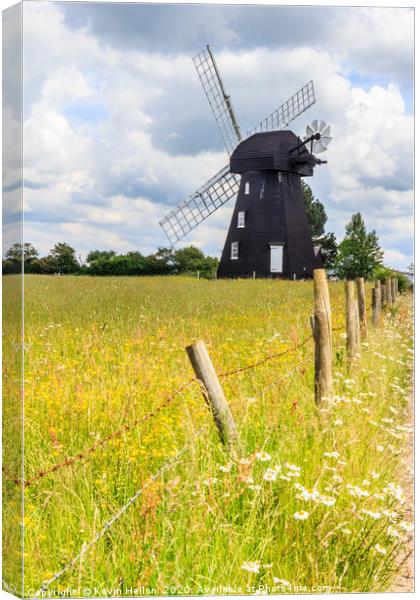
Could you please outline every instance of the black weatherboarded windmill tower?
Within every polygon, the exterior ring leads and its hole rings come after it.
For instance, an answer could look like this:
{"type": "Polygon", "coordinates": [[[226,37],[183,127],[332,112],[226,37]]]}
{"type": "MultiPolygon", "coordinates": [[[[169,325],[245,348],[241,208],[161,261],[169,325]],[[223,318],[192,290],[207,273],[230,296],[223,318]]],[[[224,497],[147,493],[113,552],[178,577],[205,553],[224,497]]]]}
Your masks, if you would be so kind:
{"type": "Polygon", "coordinates": [[[303,140],[285,128],[294,119],[315,103],[314,87],[312,80],[252,130],[242,139],[230,99],[225,91],[221,77],[209,46],[193,59],[205,92],[230,158],[229,164],[160,222],[171,244],[177,242],[236,194],[237,198],[218,270],[219,277],[269,277],[298,278],[311,276],[314,268],[322,267],[322,260],[315,252],[306,215],[301,177],[313,175],[314,166],[323,163],[313,154],[325,151],[331,139],[329,127],[322,121],[314,121],[308,126],[303,140]]]}

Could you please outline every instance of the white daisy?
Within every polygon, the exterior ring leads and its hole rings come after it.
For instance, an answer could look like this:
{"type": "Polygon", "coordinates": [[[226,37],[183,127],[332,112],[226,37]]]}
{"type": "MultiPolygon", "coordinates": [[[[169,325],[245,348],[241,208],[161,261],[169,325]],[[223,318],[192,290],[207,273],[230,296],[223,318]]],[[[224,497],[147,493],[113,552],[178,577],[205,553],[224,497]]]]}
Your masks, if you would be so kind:
{"type": "Polygon", "coordinates": [[[334,452],[324,452],[324,456],[334,458],[338,458],[340,457],[340,453],[336,451],[332,451],[334,452]]]}
{"type": "Polygon", "coordinates": [[[260,461],[262,462],[266,462],[271,460],[271,455],[266,452],[258,452],[255,454],[255,458],[260,461]]]}
{"type": "Polygon", "coordinates": [[[228,463],[227,465],[223,465],[219,466],[219,470],[222,472],[223,472],[227,473],[231,471],[233,464],[234,463],[228,463]]]}
{"type": "Polygon", "coordinates": [[[297,520],[305,520],[309,517],[309,513],[306,511],[300,510],[302,511],[295,512],[293,516],[294,519],[297,520]]]}
{"type": "Polygon", "coordinates": [[[242,570],[252,573],[258,573],[260,570],[260,566],[261,566],[259,561],[247,561],[242,564],[241,567],[242,570]]]}
{"type": "Polygon", "coordinates": [[[270,468],[266,470],[263,476],[264,481],[268,481],[272,482],[276,480],[278,475],[278,472],[275,470],[270,468]]]}
{"type": "Polygon", "coordinates": [[[377,543],[374,547],[374,550],[379,554],[385,556],[387,552],[386,549],[378,544],[377,543]]]}
{"type": "Polygon", "coordinates": [[[291,583],[286,580],[277,578],[278,577],[273,577],[273,581],[276,585],[277,584],[287,587],[291,587],[292,585],[291,583]]]}

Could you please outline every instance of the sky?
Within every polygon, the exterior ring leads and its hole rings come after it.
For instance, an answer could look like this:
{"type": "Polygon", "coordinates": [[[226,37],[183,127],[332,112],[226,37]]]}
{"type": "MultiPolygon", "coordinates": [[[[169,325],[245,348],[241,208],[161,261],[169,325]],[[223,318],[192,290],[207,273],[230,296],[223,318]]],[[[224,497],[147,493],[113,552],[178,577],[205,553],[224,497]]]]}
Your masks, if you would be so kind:
{"type": "MultiPolygon", "coordinates": [[[[150,5],[32,1],[24,3],[24,104],[23,111],[25,238],[44,255],[58,241],[68,241],[83,258],[91,249],[139,250],[147,254],[169,244],[158,222],[163,216],[192,193],[229,161],[191,58],[208,43],[212,48],[243,132],[251,128],[311,79],[314,83],[317,102],[289,126],[299,136],[313,119],[324,119],[330,125],[333,139],[327,152],[319,156],[329,163],[317,167],[307,182],[328,211],[327,229],[341,239],[352,213],[361,212],[369,230],[376,229],[388,266],[405,269],[413,259],[413,159],[414,151],[413,84],[414,10],[401,8],[371,8],[210,5],[150,5]]],[[[192,232],[178,246],[194,243],[215,257],[221,253],[234,204],[232,200],[192,232]]],[[[5,205],[11,207],[5,221],[5,244],[10,241],[6,228],[13,229],[15,171],[11,168],[4,183],[5,205]]],[[[4,94],[5,133],[10,139],[18,126],[12,92],[4,94]]],[[[11,63],[4,71],[6,81],[12,74],[11,63]]]]}

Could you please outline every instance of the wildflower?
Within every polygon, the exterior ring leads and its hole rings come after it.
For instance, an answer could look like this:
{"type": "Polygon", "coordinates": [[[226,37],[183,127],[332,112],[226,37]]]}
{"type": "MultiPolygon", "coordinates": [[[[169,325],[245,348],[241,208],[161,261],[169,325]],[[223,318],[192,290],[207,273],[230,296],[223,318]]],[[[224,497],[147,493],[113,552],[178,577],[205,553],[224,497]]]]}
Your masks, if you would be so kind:
{"type": "Polygon", "coordinates": [[[247,465],[251,464],[251,460],[248,458],[241,458],[238,462],[243,465],[247,465]]]}
{"type": "Polygon", "coordinates": [[[340,453],[336,451],[332,451],[334,452],[324,452],[324,456],[334,458],[338,458],[340,457],[340,453]]]}
{"type": "Polygon", "coordinates": [[[411,532],[413,529],[413,525],[407,522],[404,522],[404,521],[399,524],[400,528],[407,532],[411,532]]]}
{"type": "Polygon", "coordinates": [[[377,520],[381,518],[381,512],[375,512],[365,509],[361,509],[361,512],[366,515],[369,516],[374,519],[377,520]]]}
{"type": "Polygon", "coordinates": [[[362,481],[362,485],[366,487],[369,487],[370,485],[370,481],[365,479],[362,481]]]}
{"type": "Polygon", "coordinates": [[[387,529],[387,534],[391,537],[398,539],[400,538],[400,534],[399,534],[398,530],[393,527],[389,526],[387,529]]]}
{"type": "Polygon", "coordinates": [[[385,499],[385,495],[380,493],[374,493],[372,496],[372,497],[381,501],[383,501],[385,499]]]}
{"type": "Polygon", "coordinates": [[[223,465],[219,466],[219,470],[226,473],[230,472],[232,468],[233,464],[234,463],[228,463],[227,465],[223,465]]]}
{"type": "Polygon", "coordinates": [[[377,472],[373,471],[370,474],[372,478],[373,479],[377,479],[379,478],[379,474],[377,472]]]}
{"type": "Polygon", "coordinates": [[[385,551],[387,550],[378,544],[377,543],[374,547],[374,550],[379,554],[385,556],[387,552],[385,551]]]}
{"type": "Polygon", "coordinates": [[[301,467],[297,466],[293,464],[285,463],[285,465],[290,471],[294,471],[299,472],[301,471],[301,467]]]}
{"type": "Polygon", "coordinates": [[[262,565],[264,569],[268,569],[266,570],[272,569],[272,565],[273,567],[272,563],[267,563],[269,564],[264,564],[262,565]]]}
{"type": "Polygon", "coordinates": [[[286,580],[277,578],[278,577],[273,577],[273,581],[276,585],[277,584],[287,587],[291,587],[292,585],[291,583],[286,580]]]}
{"type": "Polygon", "coordinates": [[[300,477],[301,474],[300,471],[289,471],[285,474],[290,478],[291,477],[300,477]]]}
{"type": "Polygon", "coordinates": [[[274,469],[269,468],[269,469],[266,470],[263,476],[263,478],[265,481],[269,481],[271,482],[276,480],[279,472],[274,469]]]}
{"type": "Polygon", "coordinates": [[[255,458],[260,461],[262,462],[266,462],[271,460],[271,455],[266,452],[258,452],[255,454],[255,458]]]}
{"type": "Polygon", "coordinates": [[[253,403],[257,402],[257,398],[255,397],[247,397],[246,399],[249,403],[253,403]]]}
{"type": "Polygon", "coordinates": [[[379,444],[376,447],[376,448],[378,451],[379,452],[383,452],[384,450],[384,446],[383,446],[379,444]]]}
{"type": "Polygon", "coordinates": [[[334,474],[332,477],[332,481],[335,483],[341,483],[343,482],[343,478],[339,475],[338,474],[334,474]]]}
{"type": "Polygon", "coordinates": [[[362,497],[369,497],[370,493],[366,490],[361,489],[359,486],[354,486],[351,484],[347,484],[347,487],[349,494],[355,497],[361,498],[362,497]]]}
{"type": "Polygon", "coordinates": [[[308,489],[303,488],[301,492],[302,493],[297,496],[297,498],[305,501],[317,501],[320,495],[317,489],[308,489]]]}
{"type": "Polygon", "coordinates": [[[260,569],[260,565],[261,566],[259,561],[247,561],[249,562],[245,562],[241,565],[241,569],[248,572],[253,573],[259,573],[260,569]]]}
{"type": "Polygon", "coordinates": [[[329,496],[321,495],[319,499],[319,502],[324,505],[327,506],[332,506],[336,503],[336,499],[333,497],[329,496]]]}
{"type": "Polygon", "coordinates": [[[309,513],[306,511],[300,510],[302,511],[295,512],[293,516],[295,520],[305,520],[309,517],[309,513]]]}
{"type": "Polygon", "coordinates": [[[395,484],[390,482],[383,490],[384,493],[390,495],[396,499],[398,501],[402,502],[404,499],[404,495],[401,486],[395,484]]]}
{"type": "Polygon", "coordinates": [[[332,423],[336,426],[340,426],[343,425],[343,421],[341,419],[337,419],[332,423]]]}
{"type": "Polygon", "coordinates": [[[258,484],[256,485],[249,485],[248,488],[249,489],[253,491],[259,491],[263,488],[260,487],[262,486],[258,484]]]}
{"type": "Polygon", "coordinates": [[[383,515],[392,520],[397,518],[398,516],[398,515],[395,511],[391,511],[387,509],[384,509],[382,512],[383,515]]]}
{"type": "Polygon", "coordinates": [[[209,477],[209,478],[203,481],[203,484],[209,487],[212,485],[217,484],[219,480],[217,478],[213,477],[209,477]]]}

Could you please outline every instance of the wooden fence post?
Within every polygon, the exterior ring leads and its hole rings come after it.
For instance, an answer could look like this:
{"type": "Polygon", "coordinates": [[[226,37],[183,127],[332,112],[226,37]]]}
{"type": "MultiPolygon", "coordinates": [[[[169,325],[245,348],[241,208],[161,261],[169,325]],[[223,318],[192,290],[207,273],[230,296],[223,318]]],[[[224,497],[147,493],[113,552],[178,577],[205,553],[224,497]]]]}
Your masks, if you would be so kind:
{"type": "Polygon", "coordinates": [[[395,304],[396,300],[395,280],[395,279],[396,278],[391,278],[391,292],[392,304],[395,304]]]}
{"type": "Polygon", "coordinates": [[[374,327],[378,327],[380,323],[380,287],[376,286],[372,289],[372,323],[374,327]]]}
{"type": "Polygon", "coordinates": [[[398,279],[396,276],[394,279],[394,296],[396,302],[396,300],[399,292],[398,291],[398,279]]]}
{"type": "Polygon", "coordinates": [[[375,284],[375,288],[379,291],[378,292],[379,312],[381,312],[382,306],[382,293],[381,284],[380,280],[376,280],[375,284]]]}
{"type": "Polygon", "coordinates": [[[385,284],[386,286],[386,299],[387,305],[389,308],[392,304],[392,288],[391,279],[389,276],[386,280],[385,284]]]}
{"type": "Polygon", "coordinates": [[[365,296],[365,292],[364,277],[357,277],[356,279],[357,295],[358,313],[360,332],[362,338],[365,339],[367,335],[367,329],[368,331],[367,322],[366,305],[365,296]]]}
{"type": "Polygon", "coordinates": [[[386,290],[386,285],[382,283],[380,284],[381,290],[381,308],[382,310],[385,309],[387,301],[386,290]]]}
{"type": "Polygon", "coordinates": [[[348,356],[351,361],[353,359],[358,350],[358,341],[356,315],[356,306],[354,298],[354,281],[346,281],[345,284],[346,308],[346,321],[347,343],[348,356]]]}
{"type": "Polygon", "coordinates": [[[236,426],[222,388],[208,353],[204,342],[201,340],[187,347],[186,350],[196,376],[201,383],[203,395],[210,408],[222,442],[230,451],[234,451],[238,443],[238,436],[236,426]]]}
{"type": "Polygon", "coordinates": [[[318,403],[327,398],[331,397],[333,392],[332,371],[332,335],[330,302],[328,284],[326,274],[324,269],[316,269],[313,271],[314,283],[314,312],[313,327],[315,351],[315,402],[318,403]]]}
{"type": "Polygon", "coordinates": [[[361,339],[360,330],[360,325],[359,316],[358,303],[356,297],[354,300],[355,324],[356,343],[357,351],[358,351],[360,347],[360,337],[361,339]]]}

